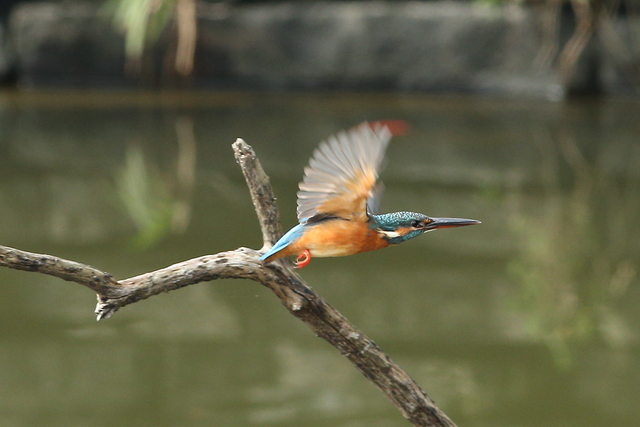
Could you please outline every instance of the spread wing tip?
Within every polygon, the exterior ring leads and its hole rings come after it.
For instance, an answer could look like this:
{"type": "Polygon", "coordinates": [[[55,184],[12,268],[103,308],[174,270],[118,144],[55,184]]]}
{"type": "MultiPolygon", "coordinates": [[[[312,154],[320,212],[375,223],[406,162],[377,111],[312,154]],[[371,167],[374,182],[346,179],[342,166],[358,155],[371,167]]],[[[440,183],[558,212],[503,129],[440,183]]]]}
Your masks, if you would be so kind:
{"type": "Polygon", "coordinates": [[[300,222],[304,222],[317,215],[333,215],[353,219],[366,220],[368,199],[379,197],[379,192],[374,189],[387,146],[392,136],[405,134],[410,126],[404,120],[386,120],[388,121],[365,122],[346,131],[342,131],[322,142],[314,152],[309,164],[305,169],[304,179],[299,185],[297,214],[300,222]]]}

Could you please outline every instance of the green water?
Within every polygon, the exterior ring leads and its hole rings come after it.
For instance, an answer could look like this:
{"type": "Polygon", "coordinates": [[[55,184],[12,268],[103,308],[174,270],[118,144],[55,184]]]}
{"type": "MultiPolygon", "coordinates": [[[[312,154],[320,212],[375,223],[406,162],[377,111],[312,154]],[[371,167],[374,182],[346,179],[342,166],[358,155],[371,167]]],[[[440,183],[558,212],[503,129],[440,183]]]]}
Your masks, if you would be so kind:
{"type": "MultiPolygon", "coordinates": [[[[564,104],[463,98],[372,95],[290,95],[191,93],[52,93],[0,93],[0,244],[77,260],[125,278],[193,257],[244,246],[261,247],[260,233],[240,170],[229,146],[239,136],[254,146],[276,190],[284,228],[295,225],[295,191],[304,166],[318,142],[335,131],[372,119],[405,119],[413,126],[407,136],[396,138],[389,148],[382,211],[413,210],[436,216],[458,216],[482,220],[483,225],[439,231],[383,251],[336,259],[315,259],[301,273],[308,283],[375,341],[414,378],[459,426],[640,426],[640,295],[638,274],[640,255],[640,103],[585,100],[564,104]]],[[[289,314],[268,290],[250,281],[220,281],[196,285],[123,308],[111,319],[97,323],[93,315],[96,296],[83,287],[39,274],[0,269],[0,426],[409,426],[394,407],[331,346],[314,336],[306,326],[289,314]]]]}

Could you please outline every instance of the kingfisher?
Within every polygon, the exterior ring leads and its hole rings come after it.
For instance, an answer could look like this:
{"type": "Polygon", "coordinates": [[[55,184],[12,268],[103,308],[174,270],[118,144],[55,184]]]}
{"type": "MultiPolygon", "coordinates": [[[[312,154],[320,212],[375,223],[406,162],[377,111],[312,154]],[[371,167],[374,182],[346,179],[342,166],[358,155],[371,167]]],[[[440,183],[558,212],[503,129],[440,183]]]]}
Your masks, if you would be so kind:
{"type": "Polygon", "coordinates": [[[330,257],[345,256],[380,249],[407,241],[424,233],[438,229],[480,224],[478,220],[457,218],[437,218],[418,213],[405,211],[381,214],[375,214],[383,187],[377,176],[384,159],[387,146],[393,135],[401,134],[407,126],[401,121],[384,121],[380,122],[367,122],[346,131],[341,132],[320,143],[304,171],[304,177],[297,194],[297,215],[299,223],[282,236],[260,259],[265,263],[293,255],[297,256],[295,266],[300,269],[308,265],[312,257],[330,257]]]}

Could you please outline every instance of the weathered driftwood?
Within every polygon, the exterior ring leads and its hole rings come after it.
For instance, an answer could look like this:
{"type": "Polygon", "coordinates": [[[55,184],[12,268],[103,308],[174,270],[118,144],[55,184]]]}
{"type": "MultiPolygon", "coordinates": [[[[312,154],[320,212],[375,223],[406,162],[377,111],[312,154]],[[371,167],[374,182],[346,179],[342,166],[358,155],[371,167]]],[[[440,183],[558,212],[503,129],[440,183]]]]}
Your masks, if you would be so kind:
{"type": "MultiPolygon", "coordinates": [[[[328,341],[345,356],[396,405],[403,415],[415,426],[455,427],[454,423],[442,412],[418,385],[373,342],[309,287],[292,268],[289,261],[280,260],[265,266],[259,260],[260,251],[246,248],[191,259],[165,268],[126,279],[117,281],[109,274],[79,263],[62,259],[49,255],[31,253],[7,247],[0,246],[0,266],[52,275],[65,280],[76,282],[88,287],[98,294],[98,303],[95,310],[98,320],[108,318],[120,308],[151,296],[200,282],[224,278],[241,278],[255,280],[272,290],[291,313],[309,326],[314,333],[328,341]]],[[[233,145],[235,156],[245,176],[262,230],[264,246],[272,245],[281,234],[276,203],[269,181],[251,147],[239,138],[233,145]]]]}

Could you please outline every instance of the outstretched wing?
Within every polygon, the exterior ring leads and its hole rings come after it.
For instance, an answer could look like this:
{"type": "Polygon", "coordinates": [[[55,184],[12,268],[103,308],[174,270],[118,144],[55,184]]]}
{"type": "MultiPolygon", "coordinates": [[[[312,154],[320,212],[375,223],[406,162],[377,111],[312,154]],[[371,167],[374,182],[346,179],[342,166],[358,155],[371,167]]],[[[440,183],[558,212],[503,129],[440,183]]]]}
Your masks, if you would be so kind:
{"type": "Polygon", "coordinates": [[[367,221],[367,200],[374,196],[376,183],[380,166],[384,158],[384,153],[393,133],[386,124],[377,122],[366,123],[342,132],[321,143],[315,151],[305,172],[304,180],[299,184],[298,201],[298,218],[301,223],[306,222],[315,217],[333,216],[356,221],[367,221]]]}

